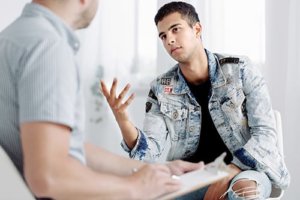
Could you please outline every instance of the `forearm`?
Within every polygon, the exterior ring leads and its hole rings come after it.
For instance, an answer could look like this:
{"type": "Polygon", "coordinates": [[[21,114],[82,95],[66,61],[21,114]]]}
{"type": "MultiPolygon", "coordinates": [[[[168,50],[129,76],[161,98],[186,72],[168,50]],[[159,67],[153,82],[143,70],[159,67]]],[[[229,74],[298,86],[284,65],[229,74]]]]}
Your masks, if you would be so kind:
{"type": "Polygon", "coordinates": [[[127,119],[119,119],[116,117],[117,122],[120,128],[123,138],[125,142],[128,147],[128,148],[133,149],[136,144],[138,136],[138,132],[136,128],[132,123],[132,122],[127,119]]]}
{"type": "Polygon", "coordinates": [[[128,159],[122,156],[114,154],[108,151],[94,145],[90,143],[86,143],[85,147],[86,151],[86,157],[88,166],[97,171],[106,172],[114,174],[123,175],[127,175],[131,173],[133,168],[139,168],[144,165],[144,163],[136,160],[130,159],[128,159]],[[109,162],[105,161],[109,160],[109,162]]]}
{"type": "Polygon", "coordinates": [[[133,124],[131,123],[126,110],[134,98],[135,94],[131,94],[129,98],[125,101],[123,101],[124,98],[130,87],[130,84],[127,84],[123,90],[121,91],[119,95],[116,94],[117,80],[118,79],[114,79],[110,91],[108,89],[103,81],[101,81],[101,86],[103,95],[106,97],[108,103],[112,110],[116,120],[121,130],[124,140],[129,148],[131,149],[135,146],[138,135],[138,133],[133,124]]]}
{"type": "MultiPolygon", "coordinates": [[[[23,154],[24,170],[25,178],[31,190],[38,197],[49,197],[53,199],[98,199],[108,197],[105,199],[118,199],[123,196],[130,197],[133,186],[127,177],[122,179],[114,175],[105,175],[103,173],[98,173],[84,165],[69,154],[70,132],[68,127],[52,123],[32,122],[34,123],[26,123],[21,125],[21,137],[23,154]]],[[[104,157],[103,163],[111,162],[104,157]]]]}
{"type": "MultiPolygon", "coordinates": [[[[40,197],[49,197],[55,199],[74,199],[72,200],[81,199],[117,199],[126,198],[126,196],[129,200],[132,196],[133,188],[130,183],[127,179],[118,177],[113,175],[109,175],[101,173],[97,173],[83,165],[72,157],[70,157],[61,162],[59,166],[52,166],[52,168],[41,171],[41,176],[35,179],[34,183],[29,179],[29,184],[31,188],[36,195],[40,197]]],[[[32,173],[30,176],[33,177],[32,173]]]]}

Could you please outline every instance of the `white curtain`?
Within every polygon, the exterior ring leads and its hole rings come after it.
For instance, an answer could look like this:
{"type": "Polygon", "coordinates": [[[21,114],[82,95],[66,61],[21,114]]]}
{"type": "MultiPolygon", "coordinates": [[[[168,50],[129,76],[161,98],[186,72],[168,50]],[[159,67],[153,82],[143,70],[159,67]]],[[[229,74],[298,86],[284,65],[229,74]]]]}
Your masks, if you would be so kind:
{"type": "Polygon", "coordinates": [[[300,183],[300,173],[299,171],[300,159],[297,146],[299,146],[300,137],[299,133],[300,106],[300,38],[300,15],[299,11],[300,5],[300,1],[296,0],[266,0],[266,15],[267,19],[266,28],[266,64],[264,74],[265,72],[269,84],[270,90],[274,105],[272,105],[282,113],[283,123],[283,133],[285,157],[286,162],[292,176],[291,186],[286,192],[283,199],[296,199],[300,197],[300,192],[298,187],[300,183]]]}

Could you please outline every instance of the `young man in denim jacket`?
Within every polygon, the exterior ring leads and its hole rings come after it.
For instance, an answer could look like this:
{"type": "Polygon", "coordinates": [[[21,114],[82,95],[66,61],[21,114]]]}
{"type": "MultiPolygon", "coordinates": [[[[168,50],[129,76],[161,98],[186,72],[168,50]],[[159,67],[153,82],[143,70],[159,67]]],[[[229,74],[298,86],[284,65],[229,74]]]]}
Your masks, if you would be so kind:
{"type": "MultiPolygon", "coordinates": [[[[289,185],[290,177],[282,156],[277,145],[277,134],[275,128],[275,120],[266,84],[263,78],[247,57],[213,54],[204,48],[201,39],[202,28],[197,14],[193,6],[183,2],[171,2],[160,8],[155,18],[159,36],[165,48],[172,58],[179,62],[175,66],[152,82],[146,105],[146,113],[143,130],[134,127],[127,116],[126,109],[133,99],[133,94],[123,104],[122,100],[129,89],[128,84],[117,97],[116,92],[117,81],[115,78],[110,92],[102,81],[101,83],[102,89],[111,107],[122,132],[124,140],[122,146],[129,153],[130,157],[135,159],[153,161],[162,157],[163,152],[167,152],[167,160],[173,160],[179,158],[195,162],[203,161],[208,164],[223,152],[227,152],[226,161],[232,170],[230,176],[195,193],[197,199],[224,199],[227,194],[228,199],[265,199],[269,197],[272,186],[284,189],[289,185]]],[[[187,198],[192,198],[190,194],[187,198]]]]}

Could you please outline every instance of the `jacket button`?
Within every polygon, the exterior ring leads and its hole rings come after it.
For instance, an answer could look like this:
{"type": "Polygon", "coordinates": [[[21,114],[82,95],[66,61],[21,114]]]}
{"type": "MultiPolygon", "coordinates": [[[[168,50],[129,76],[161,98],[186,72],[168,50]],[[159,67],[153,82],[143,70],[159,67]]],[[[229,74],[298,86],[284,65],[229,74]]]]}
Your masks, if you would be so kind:
{"type": "Polygon", "coordinates": [[[177,111],[173,113],[173,119],[177,119],[178,115],[178,112],[177,111]]]}
{"type": "Polygon", "coordinates": [[[193,127],[192,125],[189,129],[190,132],[193,132],[195,129],[194,125],[193,127]]]}

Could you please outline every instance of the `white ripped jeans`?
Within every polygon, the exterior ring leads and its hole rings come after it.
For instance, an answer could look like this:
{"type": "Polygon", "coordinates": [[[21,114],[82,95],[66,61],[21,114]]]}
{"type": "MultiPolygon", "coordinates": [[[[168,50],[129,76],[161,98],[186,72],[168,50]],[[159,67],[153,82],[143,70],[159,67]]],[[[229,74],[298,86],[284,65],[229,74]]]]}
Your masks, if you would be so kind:
{"type": "Polygon", "coordinates": [[[269,179],[266,175],[265,173],[260,172],[252,170],[246,170],[248,171],[243,171],[234,177],[231,182],[229,188],[226,193],[227,193],[227,199],[230,200],[264,200],[268,198],[270,196],[272,188],[272,185],[269,179]],[[239,182],[240,181],[252,181],[256,182],[256,187],[250,188],[252,187],[246,188],[245,187],[244,192],[239,191],[235,191],[232,189],[235,183],[239,182]],[[251,193],[251,195],[248,194],[251,193]]]}

